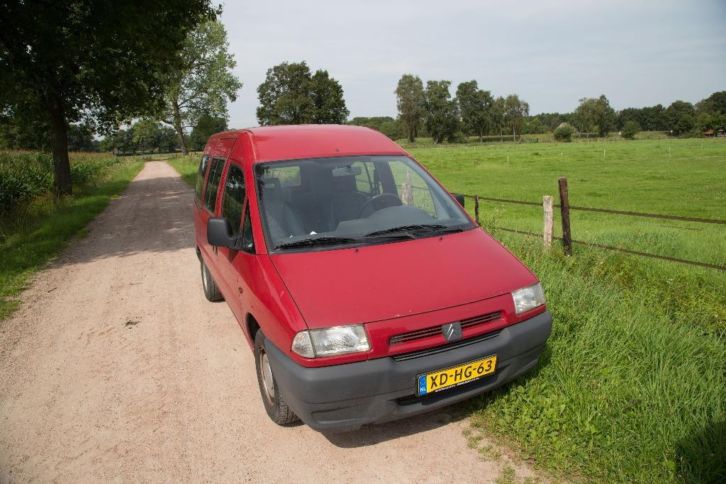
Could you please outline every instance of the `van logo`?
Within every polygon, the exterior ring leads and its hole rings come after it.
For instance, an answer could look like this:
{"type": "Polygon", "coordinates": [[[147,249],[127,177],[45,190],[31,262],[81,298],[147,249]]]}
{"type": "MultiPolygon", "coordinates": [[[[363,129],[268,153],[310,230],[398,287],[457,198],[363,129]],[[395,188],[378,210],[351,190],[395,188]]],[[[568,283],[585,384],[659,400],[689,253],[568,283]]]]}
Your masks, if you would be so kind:
{"type": "Polygon", "coordinates": [[[462,332],[461,325],[458,321],[454,323],[449,323],[442,325],[442,332],[445,339],[450,342],[452,341],[456,341],[462,338],[462,332]]]}

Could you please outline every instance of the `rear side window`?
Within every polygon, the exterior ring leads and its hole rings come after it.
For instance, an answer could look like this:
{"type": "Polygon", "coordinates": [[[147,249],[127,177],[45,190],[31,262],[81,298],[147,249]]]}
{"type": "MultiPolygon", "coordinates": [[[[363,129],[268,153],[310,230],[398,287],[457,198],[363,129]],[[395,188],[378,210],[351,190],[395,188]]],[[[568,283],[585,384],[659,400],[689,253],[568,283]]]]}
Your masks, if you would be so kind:
{"type": "Polygon", "coordinates": [[[209,158],[208,155],[204,155],[201,160],[199,165],[196,183],[195,191],[197,199],[201,200],[204,183],[205,176],[209,158]]]}
{"type": "Polygon", "coordinates": [[[210,211],[214,212],[220,179],[223,171],[224,163],[223,159],[216,158],[212,160],[206,189],[204,195],[205,207],[210,211]]]}
{"type": "Polygon", "coordinates": [[[239,167],[235,165],[231,165],[226,179],[222,209],[222,215],[229,223],[234,235],[239,233],[242,215],[243,205],[245,198],[245,189],[243,173],[239,167]]]}

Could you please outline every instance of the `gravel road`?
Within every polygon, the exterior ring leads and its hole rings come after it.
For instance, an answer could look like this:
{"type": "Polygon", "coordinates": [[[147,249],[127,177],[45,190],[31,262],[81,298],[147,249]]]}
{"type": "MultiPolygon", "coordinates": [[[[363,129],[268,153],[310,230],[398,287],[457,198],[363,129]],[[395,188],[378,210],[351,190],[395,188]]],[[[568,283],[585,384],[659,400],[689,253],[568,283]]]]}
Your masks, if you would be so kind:
{"type": "MultiPolygon", "coordinates": [[[[105,481],[404,482],[489,482],[499,477],[507,459],[484,460],[468,446],[462,431],[469,424],[450,410],[345,434],[323,435],[303,425],[281,429],[266,418],[257,387],[252,354],[226,303],[211,304],[204,299],[193,243],[191,208],[193,193],[165,162],[149,162],[123,195],[117,199],[89,226],[87,235],[73,243],[50,267],[39,273],[23,297],[23,306],[12,318],[0,323],[0,482],[52,481],[71,482],[105,481]]],[[[516,465],[518,479],[532,474],[516,465]]]]}

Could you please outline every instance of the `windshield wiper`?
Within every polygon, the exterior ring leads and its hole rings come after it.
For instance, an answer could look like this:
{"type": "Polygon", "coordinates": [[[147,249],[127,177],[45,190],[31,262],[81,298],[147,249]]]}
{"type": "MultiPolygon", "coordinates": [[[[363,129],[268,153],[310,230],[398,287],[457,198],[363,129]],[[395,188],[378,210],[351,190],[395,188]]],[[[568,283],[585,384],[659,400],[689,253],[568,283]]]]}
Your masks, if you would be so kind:
{"type": "Polygon", "coordinates": [[[457,227],[449,227],[439,224],[418,224],[416,225],[407,225],[394,227],[387,229],[372,232],[365,235],[365,237],[373,237],[384,236],[401,232],[405,234],[412,235],[411,232],[426,232],[430,233],[433,232],[442,234],[445,233],[460,232],[464,229],[457,227]]]}
{"type": "Polygon", "coordinates": [[[356,239],[347,237],[340,237],[322,236],[324,237],[309,238],[277,245],[274,249],[283,249],[331,245],[339,245],[360,242],[356,239]]]}

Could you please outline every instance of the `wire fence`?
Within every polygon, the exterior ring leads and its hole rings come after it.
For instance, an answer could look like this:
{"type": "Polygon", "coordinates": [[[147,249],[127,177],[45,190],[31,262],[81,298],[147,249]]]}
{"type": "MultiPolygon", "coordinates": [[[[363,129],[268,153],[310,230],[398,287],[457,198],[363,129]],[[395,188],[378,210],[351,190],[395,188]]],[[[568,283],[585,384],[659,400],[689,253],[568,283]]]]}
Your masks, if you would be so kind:
{"type": "MultiPolygon", "coordinates": [[[[609,245],[573,239],[569,238],[569,212],[566,216],[567,220],[567,237],[553,237],[553,239],[559,240],[566,244],[570,243],[612,251],[698,267],[713,269],[726,272],[726,266],[662,255],[609,245]]],[[[575,206],[565,203],[566,211],[570,210],[601,213],[623,216],[647,218],[719,225],[726,225],[726,220],[673,215],[590,207],[575,206]]],[[[463,194],[464,197],[475,201],[475,212],[477,223],[479,223],[479,202],[483,201],[542,207],[542,203],[528,201],[499,198],[468,194],[463,194]]],[[[506,227],[494,226],[494,229],[517,234],[542,237],[542,233],[526,231],[506,227]]],[[[562,209],[563,202],[552,206],[562,209]]]]}

